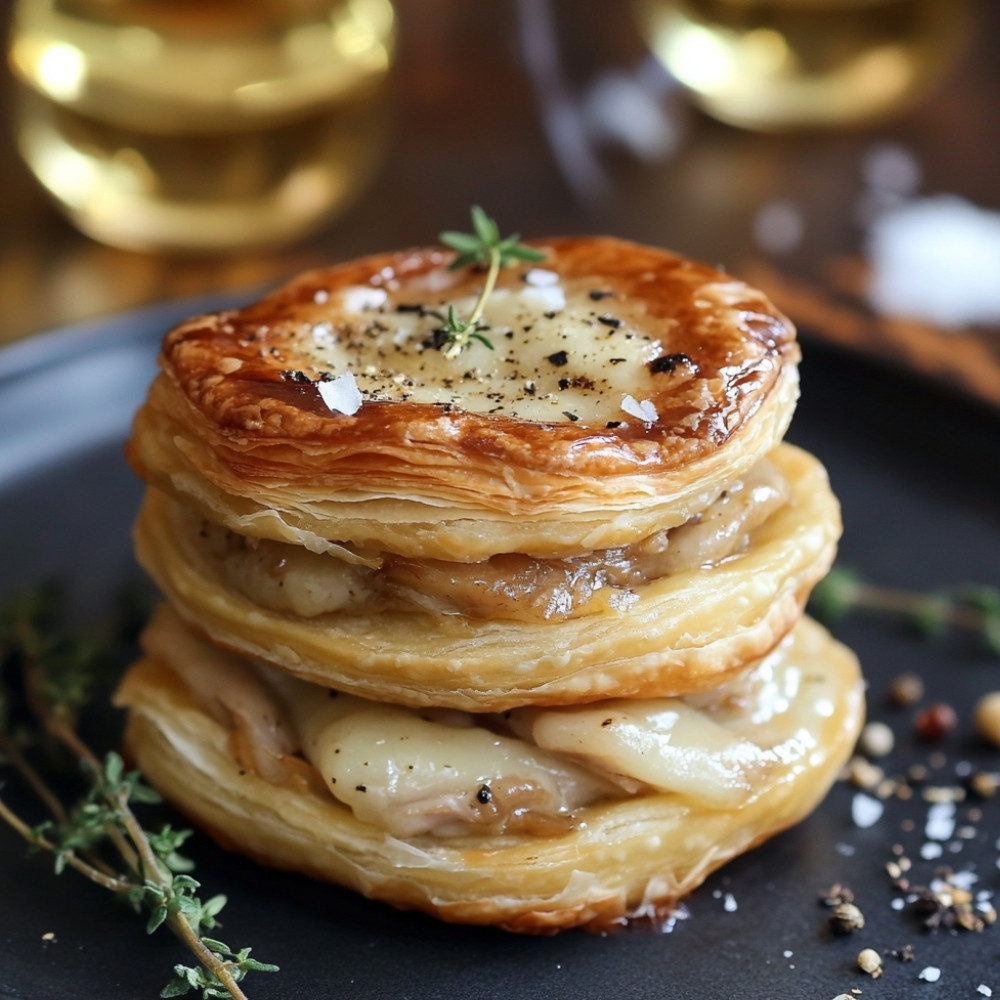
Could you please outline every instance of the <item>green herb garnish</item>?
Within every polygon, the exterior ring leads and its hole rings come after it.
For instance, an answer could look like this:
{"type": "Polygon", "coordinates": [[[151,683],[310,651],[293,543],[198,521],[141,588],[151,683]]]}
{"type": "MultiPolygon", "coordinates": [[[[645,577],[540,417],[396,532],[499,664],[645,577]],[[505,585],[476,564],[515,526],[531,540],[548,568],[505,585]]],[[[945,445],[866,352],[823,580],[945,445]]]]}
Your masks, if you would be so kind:
{"type": "Polygon", "coordinates": [[[1000,656],[1000,588],[983,585],[965,585],[929,592],[918,592],[875,585],[864,580],[852,570],[837,565],[814,589],[810,598],[810,610],[825,621],[834,620],[855,609],[864,609],[898,615],[925,635],[938,635],[950,627],[964,628],[978,634],[990,652],[1000,656]]]}
{"type": "Polygon", "coordinates": [[[439,238],[443,244],[456,251],[458,255],[450,266],[451,270],[471,266],[487,267],[487,273],[482,289],[471,314],[466,320],[459,320],[453,306],[449,306],[446,322],[439,332],[445,356],[453,360],[473,340],[477,340],[492,350],[493,346],[489,339],[480,332],[480,322],[487,302],[494,289],[500,269],[516,261],[536,263],[545,259],[545,253],[519,243],[519,233],[501,239],[498,225],[478,205],[471,208],[472,233],[449,231],[441,232],[439,238]]]}
{"type": "Polygon", "coordinates": [[[109,643],[69,637],[59,629],[59,594],[54,588],[43,587],[14,599],[0,610],[0,764],[19,774],[48,810],[51,818],[31,826],[0,796],[0,817],[33,848],[52,852],[56,874],[70,868],[110,891],[145,917],[149,934],[164,924],[188,947],[197,964],[174,966],[174,976],[160,994],[169,998],[195,990],[204,998],[247,999],[238,984],[249,971],[275,971],[277,967],[251,959],[249,947],[235,951],[207,932],[214,931],[226,899],[219,894],[203,901],[197,894],[201,884],[189,874],[194,864],[178,852],[192,832],[164,826],[156,832],[144,829],[132,805],[159,802],[161,797],[134,771],[127,771],[121,757],[113,751],[100,758],[79,736],[78,720],[102,664],[109,659],[109,643]],[[66,806],[31,759],[55,749],[68,750],[84,780],[84,795],[74,806],[66,806]]]}

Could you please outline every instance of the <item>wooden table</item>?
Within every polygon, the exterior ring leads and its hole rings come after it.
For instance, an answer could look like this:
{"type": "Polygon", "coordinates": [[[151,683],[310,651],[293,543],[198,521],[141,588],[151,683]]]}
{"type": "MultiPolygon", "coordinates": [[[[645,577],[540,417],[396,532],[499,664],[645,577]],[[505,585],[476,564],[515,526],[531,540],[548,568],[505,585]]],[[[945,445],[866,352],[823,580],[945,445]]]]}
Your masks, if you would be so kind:
{"type": "MultiPolygon", "coordinates": [[[[396,246],[433,241],[439,229],[465,226],[469,204],[481,203],[507,228],[529,235],[596,230],[663,245],[720,264],[765,285],[807,330],[892,359],[902,355],[1000,406],[1000,372],[996,333],[975,331],[944,344],[937,330],[892,328],[869,314],[856,297],[863,232],[857,222],[866,156],[880,143],[896,143],[913,155],[923,172],[920,193],[953,191],[987,208],[1000,207],[1000,3],[984,0],[964,56],[947,80],[917,108],[881,126],[861,130],[785,135],[754,134],[720,124],[691,109],[683,95],[665,80],[659,108],[678,141],[671,151],[643,158],[582,143],[576,151],[552,144],[538,100],[538,24],[524,22],[525,12],[555,10],[563,27],[556,41],[569,76],[562,111],[573,110],[585,83],[578,72],[655,73],[632,24],[613,0],[574,6],[566,0],[474,5],[454,0],[397,0],[400,33],[392,146],[372,188],[336,222],[304,243],[275,252],[174,259],[104,247],[79,234],[55,212],[16,155],[8,126],[0,129],[0,179],[5,213],[0,234],[0,342],[162,300],[216,291],[259,288],[310,266],[396,246]],[[791,253],[766,254],[755,239],[754,226],[763,208],[779,202],[802,224],[802,239],[791,253]],[[526,29],[535,41],[525,49],[526,29]]],[[[9,120],[11,81],[3,76],[0,115],[9,120]]]]}

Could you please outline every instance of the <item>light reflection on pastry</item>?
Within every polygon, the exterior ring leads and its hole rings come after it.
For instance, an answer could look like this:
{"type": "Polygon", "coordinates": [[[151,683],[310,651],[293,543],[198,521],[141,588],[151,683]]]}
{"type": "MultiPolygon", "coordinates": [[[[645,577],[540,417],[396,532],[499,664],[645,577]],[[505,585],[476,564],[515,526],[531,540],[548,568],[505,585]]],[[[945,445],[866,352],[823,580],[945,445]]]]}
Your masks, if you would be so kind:
{"type": "Polygon", "coordinates": [[[129,457],[150,486],[135,528],[137,554],[169,600],[146,634],[147,657],[125,679],[118,699],[129,708],[128,745],[152,782],[221,840],[263,861],[332,879],[403,907],[530,931],[612,924],[633,915],[661,913],[720,863],[808,813],[828,787],[861,725],[860,682],[853,657],[800,615],[809,591],[830,566],[840,531],[839,507],[819,462],[782,441],[798,396],[794,329],[760,293],[719,272],[660,250],[601,237],[539,241],[544,263],[505,270],[486,304],[481,331],[490,340],[450,357],[437,337],[449,309],[467,315],[484,279],[477,268],[449,269],[450,253],[435,248],[382,255],[306,275],[246,309],[193,318],[165,336],[159,373],[135,421],[129,457]]]}

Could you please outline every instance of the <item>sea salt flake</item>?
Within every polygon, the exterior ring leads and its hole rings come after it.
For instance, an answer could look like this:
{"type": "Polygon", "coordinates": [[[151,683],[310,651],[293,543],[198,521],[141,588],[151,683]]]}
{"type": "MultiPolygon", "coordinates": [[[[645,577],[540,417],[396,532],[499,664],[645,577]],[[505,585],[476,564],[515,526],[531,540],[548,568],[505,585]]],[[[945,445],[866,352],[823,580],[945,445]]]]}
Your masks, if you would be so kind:
{"type": "Polygon", "coordinates": [[[951,802],[933,804],[928,811],[927,819],[924,832],[926,839],[943,842],[952,837],[955,827],[955,804],[951,802]]]}
{"type": "Polygon", "coordinates": [[[977,988],[977,992],[983,996],[988,997],[992,997],[993,993],[992,989],[988,985],[984,984],[980,984],[977,988]]]}
{"type": "Polygon", "coordinates": [[[934,842],[929,842],[922,845],[920,849],[920,855],[923,860],[935,860],[941,857],[943,853],[943,849],[940,843],[934,842]]]}
{"type": "Polygon", "coordinates": [[[323,304],[327,302],[329,298],[329,292],[324,289],[319,289],[314,294],[313,299],[316,304],[323,304]]]}
{"type": "Polygon", "coordinates": [[[387,292],[382,288],[377,288],[366,286],[352,286],[343,290],[342,299],[344,310],[351,312],[359,312],[380,308],[387,300],[387,292]]]}
{"type": "Polygon", "coordinates": [[[648,424],[654,423],[658,418],[658,413],[654,404],[649,400],[638,401],[628,393],[623,398],[621,405],[621,409],[628,414],[637,418],[648,424]]]}
{"type": "Polygon", "coordinates": [[[859,793],[854,796],[851,809],[853,822],[860,828],[867,828],[873,826],[881,817],[885,808],[881,801],[863,793],[859,793]]]}
{"type": "Polygon", "coordinates": [[[556,272],[539,268],[531,268],[524,276],[524,281],[528,284],[535,287],[547,287],[556,285],[559,281],[559,276],[556,272]]]}
{"type": "Polygon", "coordinates": [[[968,870],[953,872],[949,877],[949,881],[953,887],[971,891],[972,887],[978,880],[978,876],[974,871],[968,870]]]}
{"type": "Polygon", "coordinates": [[[723,907],[724,911],[729,913],[736,912],[738,908],[737,902],[734,896],[730,893],[726,893],[723,902],[723,907]]]}
{"type": "Polygon", "coordinates": [[[933,983],[938,981],[941,976],[941,972],[940,968],[932,966],[927,966],[919,972],[918,979],[923,981],[933,983]]]}
{"type": "Polygon", "coordinates": [[[883,313],[928,321],[943,328],[957,329],[968,325],[996,325],[1000,320],[1000,213],[988,211],[954,195],[945,195],[909,200],[879,216],[870,229],[868,255],[872,270],[867,296],[875,308],[883,313]]]}
{"type": "Polygon", "coordinates": [[[319,393],[325,405],[333,412],[339,412],[348,416],[355,414],[360,408],[362,404],[362,398],[354,373],[348,372],[329,381],[321,381],[317,383],[319,393]]]}
{"type": "MultiPolygon", "coordinates": [[[[520,303],[524,308],[541,312],[558,312],[566,307],[565,289],[558,285],[549,286],[528,286],[519,293],[520,303]]],[[[499,293],[494,293],[495,298],[499,293]]]]}

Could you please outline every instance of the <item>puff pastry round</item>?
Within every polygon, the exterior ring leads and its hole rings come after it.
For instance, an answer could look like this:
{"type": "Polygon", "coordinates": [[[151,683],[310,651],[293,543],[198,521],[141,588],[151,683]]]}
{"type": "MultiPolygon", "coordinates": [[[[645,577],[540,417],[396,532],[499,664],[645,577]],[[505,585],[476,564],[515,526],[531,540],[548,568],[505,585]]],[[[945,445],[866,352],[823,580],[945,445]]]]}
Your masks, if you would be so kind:
{"type": "Polygon", "coordinates": [[[161,354],[161,372],[136,420],[129,455],[143,477],[208,517],[241,533],[292,542],[318,551],[337,543],[360,550],[473,561],[510,550],[546,557],[624,544],[689,520],[728,482],[744,474],[783,438],[798,394],[795,330],[762,294],[716,270],[661,250],[603,237],[540,241],[547,258],[539,268],[504,269],[484,313],[493,350],[476,343],[454,360],[432,344],[449,305],[467,315],[483,278],[475,269],[448,270],[451,254],[434,248],[382,255],[308,274],[246,309],[193,318],[167,334],[161,354]],[[330,379],[347,379],[358,394],[346,413],[323,401],[330,379]]]}
{"type": "MultiPolygon", "coordinates": [[[[719,865],[807,815],[825,793],[852,747],[862,720],[861,682],[855,658],[815,623],[804,619],[763,665],[768,672],[755,689],[722,690],[692,706],[704,714],[720,713],[722,726],[740,732],[741,746],[759,746],[772,765],[751,774],[737,807],[717,805],[690,793],[643,788],[596,800],[573,811],[565,828],[547,832],[398,837],[362,818],[320,785],[270,782],[233,757],[230,729],[212,716],[163,659],[147,658],[127,673],[117,699],[130,710],[126,744],[140,767],[169,800],[222,843],[269,865],[301,871],[354,889],[398,907],[424,910],[450,921],[496,925],[522,932],[549,932],[574,925],[603,930],[629,919],[661,916],[719,865]],[[748,690],[754,690],[750,703],[734,708],[748,690]],[[776,686],[783,697],[767,699],[776,686]]],[[[621,702],[599,707],[610,716],[622,710],[621,702]]]]}
{"type": "Polygon", "coordinates": [[[634,605],[561,621],[527,623],[408,611],[365,613],[365,609],[304,618],[259,607],[222,577],[200,540],[198,520],[156,490],[148,494],[136,526],[136,555],[182,615],[222,645],[265,660],[308,681],[392,702],[494,711],[528,703],[557,704],[617,696],[675,695],[713,687],[771,648],[796,621],[810,589],[828,570],[840,531],[839,509],[822,466],[806,452],[784,444],[771,457],[790,483],[791,499],[752,533],[748,550],[711,568],[699,567],[651,581],[634,590],[634,605]]]}

